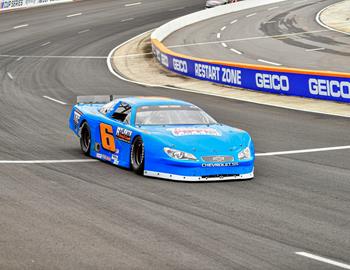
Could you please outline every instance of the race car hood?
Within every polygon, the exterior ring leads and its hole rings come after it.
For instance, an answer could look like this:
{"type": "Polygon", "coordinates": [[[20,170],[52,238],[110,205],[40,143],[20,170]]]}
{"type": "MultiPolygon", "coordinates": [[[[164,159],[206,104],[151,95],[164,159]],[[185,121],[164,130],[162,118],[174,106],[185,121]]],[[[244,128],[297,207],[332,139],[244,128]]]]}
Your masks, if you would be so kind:
{"type": "Polygon", "coordinates": [[[228,153],[239,150],[248,145],[251,137],[244,131],[227,126],[217,124],[219,125],[172,126],[144,126],[143,129],[152,134],[152,138],[154,138],[163,144],[164,147],[168,147],[183,151],[194,153],[209,154],[221,154],[228,153]]]}

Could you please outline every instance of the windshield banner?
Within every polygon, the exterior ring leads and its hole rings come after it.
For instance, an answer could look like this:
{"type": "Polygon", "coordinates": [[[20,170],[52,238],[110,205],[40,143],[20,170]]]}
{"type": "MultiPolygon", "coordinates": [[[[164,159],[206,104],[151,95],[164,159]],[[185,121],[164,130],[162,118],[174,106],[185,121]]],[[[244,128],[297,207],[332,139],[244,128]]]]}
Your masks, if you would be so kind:
{"type": "Polygon", "coordinates": [[[279,68],[281,69],[259,66],[230,63],[223,63],[223,64],[202,60],[191,59],[163,52],[152,42],[153,53],[162,66],[176,73],[186,76],[215,83],[248,89],[276,94],[295,96],[350,103],[350,74],[341,73],[337,74],[332,72],[322,72],[293,69],[279,68]]]}

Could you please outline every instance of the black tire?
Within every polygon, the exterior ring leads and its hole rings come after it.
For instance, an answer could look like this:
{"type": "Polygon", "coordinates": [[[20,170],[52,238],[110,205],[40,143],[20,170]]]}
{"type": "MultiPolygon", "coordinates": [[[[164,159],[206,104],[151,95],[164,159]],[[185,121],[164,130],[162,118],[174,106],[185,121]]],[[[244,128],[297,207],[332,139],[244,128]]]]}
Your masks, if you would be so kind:
{"type": "Polygon", "coordinates": [[[143,141],[141,137],[136,137],[132,144],[131,149],[130,159],[131,169],[136,173],[140,175],[143,175],[144,171],[145,155],[144,152],[144,145],[143,141]]]}
{"type": "Polygon", "coordinates": [[[91,135],[90,128],[87,122],[84,122],[81,127],[80,145],[81,147],[82,152],[87,156],[90,156],[91,140],[91,135]]]}

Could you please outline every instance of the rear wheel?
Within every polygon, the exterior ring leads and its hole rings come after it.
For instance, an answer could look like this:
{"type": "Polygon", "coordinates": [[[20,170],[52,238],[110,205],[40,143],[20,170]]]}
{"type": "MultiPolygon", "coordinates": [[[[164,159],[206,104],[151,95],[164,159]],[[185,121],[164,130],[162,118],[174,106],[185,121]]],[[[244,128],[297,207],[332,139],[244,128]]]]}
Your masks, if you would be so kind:
{"type": "Polygon", "coordinates": [[[143,141],[141,137],[136,137],[131,147],[131,153],[130,157],[131,169],[136,173],[140,175],[143,175],[144,169],[144,162],[145,158],[144,153],[144,145],[143,141]]]}
{"type": "Polygon", "coordinates": [[[88,156],[90,155],[91,141],[91,137],[90,128],[87,122],[84,122],[81,127],[81,131],[80,142],[81,149],[84,154],[88,156]]]}

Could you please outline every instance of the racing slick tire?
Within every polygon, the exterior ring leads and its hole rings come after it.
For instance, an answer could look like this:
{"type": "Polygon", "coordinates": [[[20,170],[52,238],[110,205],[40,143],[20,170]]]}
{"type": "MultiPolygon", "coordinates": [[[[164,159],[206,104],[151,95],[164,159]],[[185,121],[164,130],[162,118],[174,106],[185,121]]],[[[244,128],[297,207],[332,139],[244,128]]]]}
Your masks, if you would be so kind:
{"type": "Polygon", "coordinates": [[[131,152],[130,159],[131,169],[136,173],[140,175],[143,175],[144,171],[144,164],[145,160],[144,149],[144,144],[142,138],[138,136],[139,137],[136,137],[132,144],[131,148],[131,152]]]}
{"type": "Polygon", "coordinates": [[[91,155],[90,154],[91,142],[91,135],[90,128],[87,122],[84,122],[81,127],[80,145],[81,147],[82,152],[87,156],[91,155]]]}

